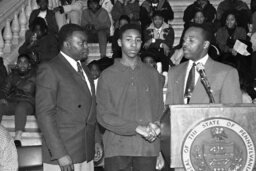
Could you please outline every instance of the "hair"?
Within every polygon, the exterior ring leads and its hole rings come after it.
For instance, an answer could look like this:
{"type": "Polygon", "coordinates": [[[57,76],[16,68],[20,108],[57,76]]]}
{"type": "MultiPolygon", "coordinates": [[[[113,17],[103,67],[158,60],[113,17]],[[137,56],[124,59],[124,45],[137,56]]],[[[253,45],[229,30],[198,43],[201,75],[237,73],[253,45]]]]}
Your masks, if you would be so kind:
{"type": "Polygon", "coordinates": [[[129,23],[130,23],[130,19],[129,16],[125,15],[121,15],[119,19],[119,23],[121,20],[125,20],[129,23]]]}
{"type": "Polygon", "coordinates": [[[156,62],[157,61],[156,58],[157,58],[155,53],[151,51],[145,51],[143,52],[142,52],[140,56],[142,61],[144,61],[145,58],[150,57],[156,62]]]}
{"type": "Polygon", "coordinates": [[[48,27],[45,20],[44,19],[40,17],[36,17],[33,21],[30,26],[30,30],[33,31],[35,30],[36,26],[40,26],[40,28],[47,31],[48,29],[48,27]]]}
{"type": "Polygon", "coordinates": [[[74,32],[79,31],[84,32],[83,28],[80,26],[76,24],[67,24],[63,26],[62,26],[58,33],[59,47],[62,48],[64,42],[70,37],[71,37],[74,32]]]}
{"type": "Polygon", "coordinates": [[[87,3],[88,10],[89,8],[90,10],[89,5],[89,4],[93,3],[93,2],[99,5],[100,6],[99,2],[101,1],[99,0],[88,0],[87,3]]]}
{"type": "Polygon", "coordinates": [[[31,57],[30,59],[29,55],[25,54],[21,54],[17,57],[17,61],[22,58],[26,58],[27,59],[30,64],[31,62],[31,57]]]}
{"type": "Polygon", "coordinates": [[[137,24],[127,24],[125,25],[120,28],[119,37],[121,39],[125,31],[126,32],[128,30],[132,29],[137,30],[141,35],[141,27],[137,24]]]}
{"type": "MultiPolygon", "coordinates": [[[[41,1],[42,0],[36,0],[36,2],[38,5],[41,1]]],[[[48,3],[49,3],[49,0],[44,0],[48,3]]]]}
{"type": "Polygon", "coordinates": [[[87,65],[90,70],[91,70],[92,66],[95,65],[100,69],[98,70],[101,70],[100,65],[98,62],[99,61],[94,60],[92,61],[87,65]]]}
{"type": "Polygon", "coordinates": [[[153,13],[152,18],[152,19],[157,16],[164,18],[162,11],[158,10],[157,10],[153,13]]]}
{"type": "Polygon", "coordinates": [[[237,24],[240,24],[240,20],[238,19],[241,19],[237,16],[239,15],[237,10],[229,10],[227,11],[223,14],[221,18],[221,23],[223,27],[226,23],[226,20],[229,15],[233,15],[235,18],[237,24]]]}
{"type": "Polygon", "coordinates": [[[213,35],[212,34],[208,25],[204,24],[202,24],[192,23],[189,27],[189,28],[192,27],[198,28],[202,30],[202,35],[205,41],[207,41],[211,42],[212,40],[213,35]]]}

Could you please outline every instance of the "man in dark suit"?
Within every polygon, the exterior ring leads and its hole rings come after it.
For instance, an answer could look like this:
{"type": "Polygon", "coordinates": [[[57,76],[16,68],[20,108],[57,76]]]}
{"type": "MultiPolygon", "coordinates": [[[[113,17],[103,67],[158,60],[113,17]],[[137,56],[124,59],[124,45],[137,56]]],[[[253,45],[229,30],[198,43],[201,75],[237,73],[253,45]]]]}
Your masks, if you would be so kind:
{"type": "MultiPolygon", "coordinates": [[[[197,25],[193,25],[187,29],[184,36],[183,47],[183,53],[185,57],[188,61],[180,64],[170,69],[168,77],[168,87],[166,99],[166,105],[187,104],[206,104],[211,102],[206,91],[200,79],[199,73],[197,72],[196,68],[200,63],[204,66],[206,75],[212,90],[212,94],[215,101],[215,103],[221,103],[225,104],[230,103],[242,103],[242,97],[239,83],[239,79],[237,70],[227,65],[217,62],[210,58],[208,54],[208,50],[210,45],[211,37],[209,33],[203,26],[197,25]],[[190,71],[193,67],[193,64],[197,65],[194,69],[194,73],[192,81],[193,82],[192,87],[188,86],[189,80],[190,71]]],[[[164,155],[167,160],[167,166],[171,165],[170,164],[170,140],[171,139],[167,138],[161,141],[161,149],[164,155]]],[[[169,121],[170,115],[165,115],[162,119],[162,121],[169,121]]]]}
{"type": "Polygon", "coordinates": [[[60,52],[54,59],[39,66],[37,75],[36,98],[36,112],[38,120],[38,123],[43,135],[43,155],[44,171],[53,171],[57,170],[66,171],[78,171],[82,170],[91,171],[94,169],[93,165],[95,138],[96,115],[95,111],[95,90],[93,80],[87,67],[81,64],[80,60],[86,58],[88,54],[87,37],[80,26],[73,24],[64,25],[59,32],[60,52]]]}

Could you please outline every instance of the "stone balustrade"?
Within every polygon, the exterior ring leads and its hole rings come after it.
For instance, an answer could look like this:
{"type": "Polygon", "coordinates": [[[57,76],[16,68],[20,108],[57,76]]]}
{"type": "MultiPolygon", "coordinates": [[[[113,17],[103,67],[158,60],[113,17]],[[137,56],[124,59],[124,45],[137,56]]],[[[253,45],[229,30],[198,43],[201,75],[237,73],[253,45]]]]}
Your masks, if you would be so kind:
{"type": "Polygon", "coordinates": [[[6,66],[10,64],[15,62],[16,58],[18,55],[18,49],[20,45],[24,42],[25,38],[25,33],[28,27],[28,23],[29,17],[32,11],[32,10],[37,8],[37,5],[35,0],[2,0],[0,4],[1,4],[0,11],[0,56],[4,58],[4,63],[6,66]]]}

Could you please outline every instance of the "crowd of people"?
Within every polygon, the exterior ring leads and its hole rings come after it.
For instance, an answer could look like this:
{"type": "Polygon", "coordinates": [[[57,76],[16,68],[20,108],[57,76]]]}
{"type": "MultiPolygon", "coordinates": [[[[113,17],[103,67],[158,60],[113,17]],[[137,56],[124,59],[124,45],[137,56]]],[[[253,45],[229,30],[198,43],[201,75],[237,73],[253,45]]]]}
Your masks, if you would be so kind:
{"type": "MultiPolygon", "coordinates": [[[[164,160],[165,164],[163,170],[170,170],[170,149],[162,148],[160,144],[170,144],[169,140],[161,141],[161,121],[164,110],[168,105],[183,104],[206,104],[212,102],[210,95],[216,103],[253,103],[256,98],[256,93],[254,89],[254,82],[256,75],[256,16],[254,0],[252,0],[251,9],[241,0],[222,0],[216,10],[209,0],[197,0],[186,8],[183,18],[184,22],[184,29],[179,44],[174,47],[175,32],[171,24],[175,14],[167,0],[118,0],[114,1],[104,0],[79,0],[75,1],[67,0],[52,0],[56,6],[52,9],[48,8],[49,0],[36,0],[39,8],[32,11],[29,21],[29,28],[26,33],[24,44],[18,50],[17,64],[7,72],[0,57],[0,123],[3,115],[15,115],[15,129],[14,144],[18,147],[22,146],[22,135],[25,129],[27,115],[35,115],[42,135],[43,171],[72,171],[93,170],[95,151],[104,151],[104,170],[109,171],[133,170],[146,171],[154,171],[157,165],[164,160]],[[99,43],[100,59],[87,63],[89,51],[88,43],[99,43]],[[196,69],[197,65],[202,65],[212,88],[211,96],[200,81],[200,76],[196,69]],[[107,57],[107,45],[110,41],[112,45],[113,56],[107,57]],[[166,101],[163,101],[163,87],[167,88],[166,101]],[[242,44],[245,49],[237,48],[242,44]]],[[[10,137],[3,131],[6,138],[9,143],[10,137]]],[[[14,151],[10,151],[14,155],[18,154],[14,151]]],[[[0,169],[4,168],[0,161],[0,169]]]]}

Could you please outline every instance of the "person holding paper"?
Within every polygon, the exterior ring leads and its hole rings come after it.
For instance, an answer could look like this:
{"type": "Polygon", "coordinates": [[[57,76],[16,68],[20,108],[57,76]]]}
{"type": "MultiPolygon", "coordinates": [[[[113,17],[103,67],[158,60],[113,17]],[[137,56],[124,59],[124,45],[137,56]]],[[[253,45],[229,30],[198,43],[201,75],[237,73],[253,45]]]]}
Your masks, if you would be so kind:
{"type": "Polygon", "coordinates": [[[222,62],[231,64],[236,67],[237,61],[235,57],[237,56],[237,51],[233,48],[235,44],[236,40],[246,40],[246,30],[243,28],[238,26],[236,14],[234,11],[230,11],[230,12],[226,14],[225,19],[226,17],[226,22],[224,27],[219,28],[216,34],[216,42],[221,51],[222,55],[222,62]]]}
{"type": "Polygon", "coordinates": [[[157,158],[160,151],[160,142],[159,138],[160,132],[160,119],[164,110],[163,101],[163,95],[160,77],[156,69],[146,64],[142,63],[138,54],[142,45],[140,25],[132,24],[127,24],[120,28],[118,43],[122,50],[122,59],[116,59],[114,64],[102,72],[98,82],[97,95],[97,120],[106,130],[103,137],[104,149],[105,154],[104,167],[105,171],[122,171],[126,170],[155,171],[157,158]]]}

